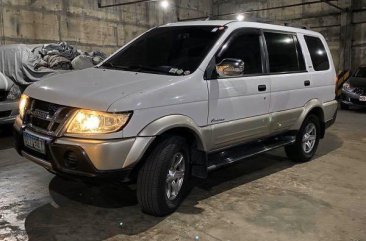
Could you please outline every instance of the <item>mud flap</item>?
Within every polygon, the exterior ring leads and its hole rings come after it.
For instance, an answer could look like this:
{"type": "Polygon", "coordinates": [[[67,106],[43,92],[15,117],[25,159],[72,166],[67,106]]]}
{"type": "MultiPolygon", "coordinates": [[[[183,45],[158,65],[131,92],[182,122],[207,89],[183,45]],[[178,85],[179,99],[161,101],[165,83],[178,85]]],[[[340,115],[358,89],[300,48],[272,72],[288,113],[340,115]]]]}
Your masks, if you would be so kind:
{"type": "Polygon", "coordinates": [[[192,166],[192,173],[191,171],[192,176],[199,178],[204,179],[208,177],[208,173],[207,162],[208,157],[206,153],[202,151],[196,150],[198,149],[193,149],[191,154],[192,166]]]}

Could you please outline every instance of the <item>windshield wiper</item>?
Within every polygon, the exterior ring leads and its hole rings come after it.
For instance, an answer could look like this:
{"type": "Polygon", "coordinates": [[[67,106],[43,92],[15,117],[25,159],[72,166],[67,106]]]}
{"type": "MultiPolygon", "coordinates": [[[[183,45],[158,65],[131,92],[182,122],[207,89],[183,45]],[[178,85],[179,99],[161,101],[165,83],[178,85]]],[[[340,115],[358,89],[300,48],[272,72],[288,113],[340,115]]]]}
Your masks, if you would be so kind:
{"type": "Polygon", "coordinates": [[[138,71],[144,72],[155,73],[159,73],[171,75],[171,73],[169,73],[169,69],[171,68],[165,67],[155,67],[140,65],[132,65],[128,66],[118,66],[120,67],[127,70],[135,71],[140,72],[138,71]]]}
{"type": "Polygon", "coordinates": [[[141,72],[156,73],[160,73],[170,75],[176,75],[176,74],[169,72],[170,67],[155,67],[140,65],[135,65],[121,66],[117,66],[110,62],[107,62],[102,65],[99,67],[104,67],[108,68],[121,70],[141,72]]]}
{"type": "Polygon", "coordinates": [[[99,67],[103,67],[115,69],[125,69],[120,66],[117,66],[110,62],[107,62],[103,64],[99,67]]]}

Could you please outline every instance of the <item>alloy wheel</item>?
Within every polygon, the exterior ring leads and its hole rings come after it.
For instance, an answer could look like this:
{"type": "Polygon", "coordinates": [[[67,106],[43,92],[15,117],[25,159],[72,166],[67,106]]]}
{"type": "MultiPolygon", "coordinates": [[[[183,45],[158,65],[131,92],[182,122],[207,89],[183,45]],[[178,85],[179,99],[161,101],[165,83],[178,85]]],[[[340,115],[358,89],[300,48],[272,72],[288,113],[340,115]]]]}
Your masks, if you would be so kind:
{"type": "Polygon", "coordinates": [[[168,173],[166,179],[166,195],[169,200],[172,201],[177,197],[182,187],[184,179],[185,169],[185,161],[184,156],[181,152],[174,154],[172,164],[168,171],[168,173]]]}

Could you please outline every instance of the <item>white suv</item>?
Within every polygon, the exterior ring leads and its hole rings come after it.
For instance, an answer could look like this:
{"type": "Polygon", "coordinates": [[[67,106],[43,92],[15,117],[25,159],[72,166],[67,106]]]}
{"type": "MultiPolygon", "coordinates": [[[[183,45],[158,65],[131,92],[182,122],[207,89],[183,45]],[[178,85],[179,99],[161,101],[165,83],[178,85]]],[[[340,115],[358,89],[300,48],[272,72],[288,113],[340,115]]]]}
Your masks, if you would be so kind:
{"type": "Polygon", "coordinates": [[[18,153],[56,174],[81,177],[118,178],[125,181],[137,181],[137,196],[143,212],[159,216],[174,212],[183,199],[190,176],[205,178],[209,171],[259,153],[284,146],[289,159],[304,163],[312,158],[327,127],[334,123],[337,110],[335,95],[336,74],[330,52],[325,40],[321,34],[303,29],[257,23],[230,21],[201,21],[170,24],[152,29],[126,45],[97,67],[56,76],[40,81],[27,88],[20,102],[20,113],[15,124],[18,153]]]}

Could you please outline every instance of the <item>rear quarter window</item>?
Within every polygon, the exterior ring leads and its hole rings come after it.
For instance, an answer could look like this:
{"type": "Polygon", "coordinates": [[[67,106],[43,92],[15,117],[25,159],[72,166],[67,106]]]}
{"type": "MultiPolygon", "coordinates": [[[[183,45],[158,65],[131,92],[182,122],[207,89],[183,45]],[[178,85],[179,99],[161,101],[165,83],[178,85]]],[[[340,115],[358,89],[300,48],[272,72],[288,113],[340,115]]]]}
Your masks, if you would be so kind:
{"type": "Polygon", "coordinates": [[[308,47],[313,65],[314,70],[317,71],[322,71],[327,70],[330,68],[329,59],[323,43],[320,38],[316,37],[308,36],[304,36],[306,43],[308,47]]]}

